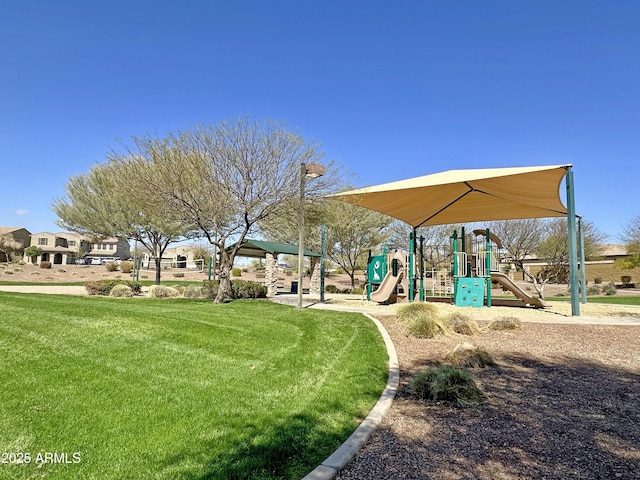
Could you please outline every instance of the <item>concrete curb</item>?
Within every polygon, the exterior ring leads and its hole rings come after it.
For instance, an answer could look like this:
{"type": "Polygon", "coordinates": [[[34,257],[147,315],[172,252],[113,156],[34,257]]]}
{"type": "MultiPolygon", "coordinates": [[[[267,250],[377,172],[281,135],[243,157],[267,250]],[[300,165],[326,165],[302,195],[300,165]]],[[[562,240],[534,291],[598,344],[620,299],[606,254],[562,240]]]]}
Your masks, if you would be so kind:
{"type": "Polygon", "coordinates": [[[399,369],[396,349],[388,333],[382,324],[375,318],[365,313],[364,315],[375,323],[381,334],[386,346],[389,358],[389,372],[387,384],[378,401],[366,418],[340,447],[317,467],[301,480],[332,480],[337,474],[355,455],[364,445],[375,430],[390,407],[397,392],[399,381],[399,369]]]}

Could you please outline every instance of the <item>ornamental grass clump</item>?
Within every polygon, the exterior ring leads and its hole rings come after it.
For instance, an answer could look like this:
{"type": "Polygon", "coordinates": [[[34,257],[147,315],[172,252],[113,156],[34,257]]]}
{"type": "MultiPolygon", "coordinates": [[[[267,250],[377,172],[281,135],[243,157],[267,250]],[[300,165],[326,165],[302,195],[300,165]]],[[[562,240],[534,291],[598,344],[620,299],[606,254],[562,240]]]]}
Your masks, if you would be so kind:
{"type": "Polygon", "coordinates": [[[521,320],[515,317],[510,317],[506,316],[504,317],[499,317],[492,321],[488,324],[487,328],[491,330],[497,330],[501,331],[508,330],[516,330],[521,328],[522,324],[521,320]]]}
{"type": "Polygon", "coordinates": [[[396,314],[399,321],[408,321],[419,316],[427,314],[431,316],[438,316],[438,310],[436,306],[430,303],[412,303],[404,304],[398,307],[396,314]]]}
{"type": "Polygon", "coordinates": [[[456,333],[469,336],[475,336],[479,334],[479,328],[477,322],[473,319],[459,312],[455,312],[449,316],[445,319],[445,323],[448,329],[456,333]]]}
{"type": "Polygon", "coordinates": [[[411,383],[410,387],[412,392],[422,399],[430,401],[443,401],[452,403],[458,406],[467,406],[476,404],[484,398],[484,394],[480,388],[476,379],[469,371],[453,366],[444,365],[430,368],[418,374],[411,383]]]}
{"type": "Polygon", "coordinates": [[[459,343],[454,349],[446,358],[446,361],[451,364],[458,367],[475,368],[483,368],[496,365],[496,361],[493,355],[483,347],[474,345],[467,343],[459,343]]]}
{"type": "Polygon", "coordinates": [[[186,298],[200,298],[202,295],[202,288],[197,285],[187,285],[182,295],[186,298]]]}
{"type": "Polygon", "coordinates": [[[446,327],[442,319],[437,316],[426,313],[423,313],[419,315],[409,319],[407,323],[407,329],[410,335],[419,338],[432,338],[445,335],[447,331],[446,327]]]}
{"type": "Polygon", "coordinates": [[[118,284],[113,287],[109,293],[109,297],[125,298],[132,297],[133,293],[132,288],[125,284],[118,284]]]}
{"type": "Polygon", "coordinates": [[[174,298],[180,296],[180,294],[178,290],[174,288],[161,285],[153,285],[149,287],[149,297],[154,298],[174,298]]]}

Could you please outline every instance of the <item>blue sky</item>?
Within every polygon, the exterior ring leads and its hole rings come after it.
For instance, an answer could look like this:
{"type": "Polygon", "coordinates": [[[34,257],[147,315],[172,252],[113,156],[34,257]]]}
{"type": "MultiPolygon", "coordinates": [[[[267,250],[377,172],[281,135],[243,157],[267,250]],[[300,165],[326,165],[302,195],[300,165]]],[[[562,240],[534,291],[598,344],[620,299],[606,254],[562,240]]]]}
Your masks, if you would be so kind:
{"type": "Polygon", "coordinates": [[[372,185],[451,169],[574,164],[577,212],[615,241],[626,223],[640,212],[638,197],[640,145],[640,2],[633,0],[505,0],[337,1],[307,2],[298,0],[246,1],[157,1],[0,0],[0,225],[23,226],[32,232],[57,231],[51,201],[64,195],[64,184],[71,175],[84,173],[122,139],[145,134],[161,135],[200,123],[215,123],[245,115],[256,121],[270,118],[282,121],[308,139],[321,142],[326,155],[358,176],[357,186],[372,185]]]}

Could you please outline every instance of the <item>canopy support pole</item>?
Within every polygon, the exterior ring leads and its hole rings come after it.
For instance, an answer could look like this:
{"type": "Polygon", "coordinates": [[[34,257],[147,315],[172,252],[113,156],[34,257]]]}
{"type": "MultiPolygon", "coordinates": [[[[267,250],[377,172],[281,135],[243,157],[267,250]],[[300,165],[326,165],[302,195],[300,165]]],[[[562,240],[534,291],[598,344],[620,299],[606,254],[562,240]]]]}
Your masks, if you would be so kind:
{"type": "Polygon", "coordinates": [[[587,304],[586,293],[587,286],[586,275],[585,263],[584,240],[584,232],[582,218],[578,216],[578,229],[579,241],[580,263],[580,273],[581,295],[581,304],[587,304]]]}
{"type": "Polygon", "coordinates": [[[568,165],[566,176],[567,211],[568,231],[569,270],[570,281],[571,303],[572,316],[580,316],[579,296],[578,275],[577,246],[576,218],[575,211],[575,201],[573,171],[568,165]]]}

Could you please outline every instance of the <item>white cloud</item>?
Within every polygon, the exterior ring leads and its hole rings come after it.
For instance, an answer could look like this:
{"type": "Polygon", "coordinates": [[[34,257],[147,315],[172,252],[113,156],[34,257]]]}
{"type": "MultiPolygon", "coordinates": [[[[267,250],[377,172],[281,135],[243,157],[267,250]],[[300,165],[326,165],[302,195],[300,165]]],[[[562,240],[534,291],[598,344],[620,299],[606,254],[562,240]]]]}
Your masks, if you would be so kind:
{"type": "Polygon", "coordinates": [[[18,215],[26,215],[30,213],[29,210],[25,209],[19,209],[14,211],[14,213],[18,215]]]}

